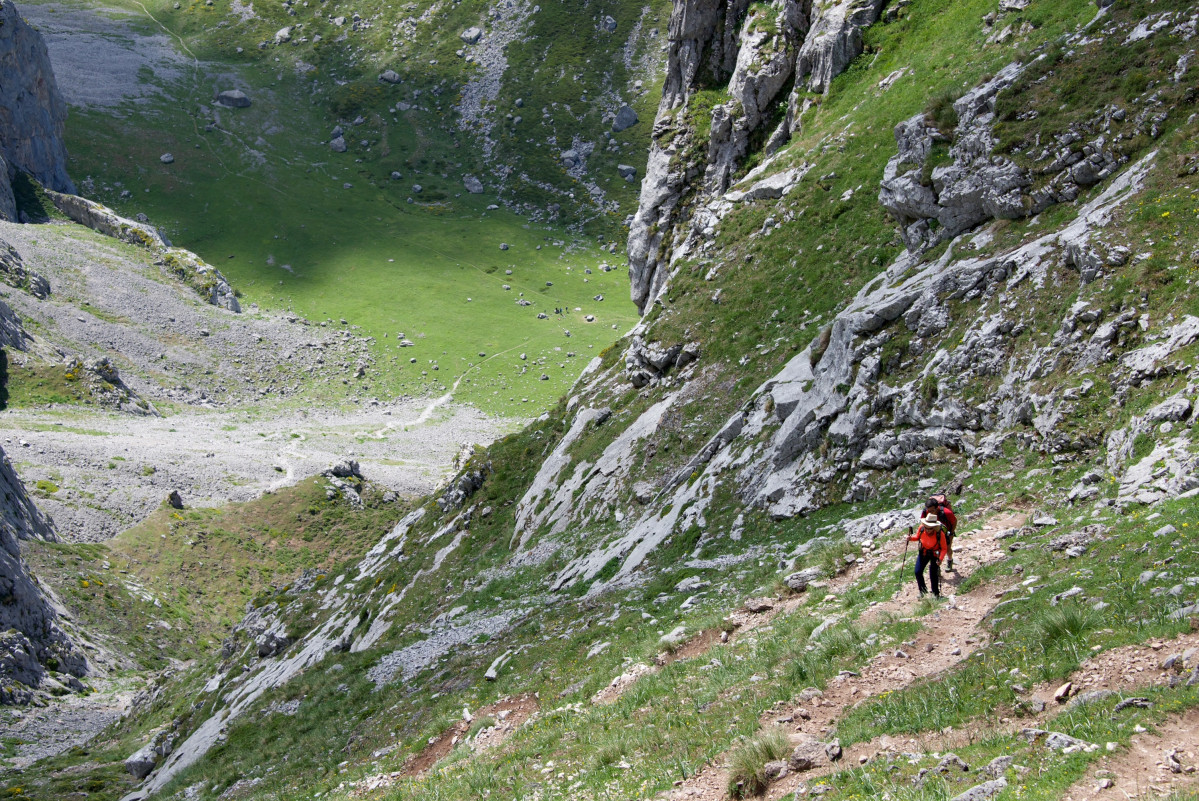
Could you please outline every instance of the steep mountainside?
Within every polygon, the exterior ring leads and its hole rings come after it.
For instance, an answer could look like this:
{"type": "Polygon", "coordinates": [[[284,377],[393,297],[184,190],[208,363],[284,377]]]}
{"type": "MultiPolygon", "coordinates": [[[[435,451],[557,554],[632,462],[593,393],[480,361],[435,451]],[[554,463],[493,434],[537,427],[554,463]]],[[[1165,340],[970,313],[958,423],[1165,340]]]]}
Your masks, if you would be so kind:
{"type": "Polygon", "coordinates": [[[663,91],[629,247],[632,294],[645,316],[628,336],[594,360],[567,398],[523,430],[474,451],[454,480],[420,502],[364,554],[257,594],[219,652],[157,682],[91,751],[36,763],[5,787],[52,798],[68,776],[86,775],[95,797],[154,798],[769,798],[1088,798],[1101,791],[1195,791],[1199,553],[1189,534],[1199,482],[1191,372],[1199,345],[1199,116],[1195,48],[1199,11],[1180,0],[1097,5],[1089,0],[913,0],[888,4],[692,2],[672,8],[663,91]],[[934,491],[949,494],[962,522],[943,601],[916,597],[904,535],[921,501],[934,491]]]}

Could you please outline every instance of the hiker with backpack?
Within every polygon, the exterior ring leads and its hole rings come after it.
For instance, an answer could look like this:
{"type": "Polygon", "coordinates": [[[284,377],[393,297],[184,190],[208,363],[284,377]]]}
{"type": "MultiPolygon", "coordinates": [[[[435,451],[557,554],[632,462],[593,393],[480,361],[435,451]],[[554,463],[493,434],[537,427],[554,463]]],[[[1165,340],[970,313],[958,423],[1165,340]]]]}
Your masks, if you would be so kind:
{"type": "Polygon", "coordinates": [[[925,596],[928,591],[924,577],[925,568],[927,565],[932,592],[935,597],[940,598],[940,564],[948,552],[948,546],[945,533],[946,529],[935,512],[928,512],[921,518],[919,527],[914,533],[910,533],[909,540],[919,543],[915,566],[915,574],[920,595],[925,596]]]}
{"type": "Polygon", "coordinates": [[[956,533],[957,520],[947,496],[943,494],[938,494],[930,497],[927,502],[921,517],[927,517],[930,513],[935,514],[942,525],[947,546],[946,559],[946,569],[954,571],[953,552],[953,544],[956,533]]]}

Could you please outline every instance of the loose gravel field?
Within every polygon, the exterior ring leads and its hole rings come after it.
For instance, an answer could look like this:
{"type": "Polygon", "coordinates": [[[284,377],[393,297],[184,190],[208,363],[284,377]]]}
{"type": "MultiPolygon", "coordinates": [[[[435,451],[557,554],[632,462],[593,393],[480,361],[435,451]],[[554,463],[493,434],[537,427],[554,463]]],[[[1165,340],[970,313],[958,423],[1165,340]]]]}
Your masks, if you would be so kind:
{"type": "Polygon", "coordinates": [[[68,358],[109,358],[119,368],[122,382],[159,414],[140,416],[97,405],[47,404],[11,408],[0,414],[0,441],[42,509],[52,515],[64,540],[103,541],[144,518],[174,489],[190,504],[212,506],[256,497],[266,489],[297,481],[350,457],[359,461],[366,479],[402,494],[427,494],[449,468],[463,445],[488,442],[520,423],[453,403],[451,397],[393,398],[372,395],[370,341],[348,325],[311,323],[294,315],[261,313],[252,306],[239,315],[208,305],[153,263],[148,253],[73,225],[0,225],[0,237],[18,250],[26,267],[45,275],[53,290],[45,301],[12,289],[6,299],[35,337],[26,352],[9,354],[15,372],[24,367],[52,373],[68,358]]]}

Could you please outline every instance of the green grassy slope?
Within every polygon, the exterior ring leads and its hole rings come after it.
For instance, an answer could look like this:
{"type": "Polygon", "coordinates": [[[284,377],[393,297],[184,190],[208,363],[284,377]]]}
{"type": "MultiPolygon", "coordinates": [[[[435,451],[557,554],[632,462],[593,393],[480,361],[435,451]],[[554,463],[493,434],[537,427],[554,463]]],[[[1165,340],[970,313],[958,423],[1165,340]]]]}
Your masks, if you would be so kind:
{"type": "Polygon", "coordinates": [[[383,503],[382,492],[368,485],[364,490],[364,508],[356,511],[343,497],[327,498],[327,483],[318,476],[244,504],[234,504],[221,509],[173,509],[165,505],[141,523],[103,544],[29,542],[22,551],[32,570],[54,588],[82,629],[121,653],[127,653],[144,670],[162,669],[174,661],[210,655],[244,614],[246,604],[272,585],[286,585],[304,571],[326,571],[359,554],[407,511],[404,502],[383,503]]]}
{"type": "Polygon", "coordinates": [[[503,93],[486,117],[497,121],[495,153],[486,158],[474,133],[457,130],[460,88],[480,70],[455,55],[461,30],[480,21],[485,5],[479,2],[367,7],[328,3],[295,17],[283,5],[261,4],[246,22],[224,1],[215,4],[131,3],[132,29],[174,36],[182,59],[176,76],[141,77],[163,90],[117,108],[74,108],[67,132],[73,173],[85,193],[130,216],[144,212],[177,244],[192,249],[223,270],[246,301],[320,320],[345,318],[377,339],[376,354],[388,368],[368,385],[373,393],[441,393],[462,377],[456,398],[493,412],[520,416],[549,406],[570,384],[593,354],[633,325],[623,270],[600,271],[612,242],[623,241],[623,218],[635,209],[637,185],[619,177],[615,165],[627,162],[642,170],[655,98],[650,85],[637,92],[623,60],[633,25],[647,30],[626,52],[631,63],[650,68],[661,58],[661,40],[648,31],[664,25],[665,6],[613,8],[621,22],[617,35],[579,25],[572,7],[551,1],[531,16],[508,51],[503,93]],[[601,205],[557,158],[576,133],[598,144],[587,171],[606,195],[601,205]],[[602,116],[614,112],[617,94],[636,106],[644,122],[613,135],[602,116]],[[212,87],[245,86],[253,106],[212,111],[212,87]],[[393,27],[427,12],[414,37],[393,48],[393,27]],[[293,43],[259,49],[280,27],[299,23],[293,43]],[[333,154],[328,145],[332,128],[342,124],[350,151],[333,154]],[[565,80],[558,73],[584,50],[593,58],[565,80]],[[477,196],[465,191],[461,176],[481,176],[488,190],[477,196]],[[505,117],[518,97],[525,108],[519,130],[505,117]],[[336,26],[331,19],[356,15],[372,24],[336,26]],[[521,374],[517,354],[546,362],[521,374]],[[377,80],[388,67],[404,77],[397,86],[377,80]],[[401,353],[394,344],[400,331],[418,345],[401,353]],[[172,165],[158,162],[167,151],[176,157],[172,165]],[[533,305],[516,305],[520,292],[533,305]]]}

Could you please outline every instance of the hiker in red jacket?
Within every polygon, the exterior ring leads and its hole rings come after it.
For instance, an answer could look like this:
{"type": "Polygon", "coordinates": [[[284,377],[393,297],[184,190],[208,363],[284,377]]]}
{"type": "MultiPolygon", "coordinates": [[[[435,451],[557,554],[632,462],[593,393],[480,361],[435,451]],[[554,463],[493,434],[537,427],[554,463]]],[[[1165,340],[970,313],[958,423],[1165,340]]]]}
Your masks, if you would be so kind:
{"type": "Polygon", "coordinates": [[[935,597],[940,597],[940,563],[949,550],[945,534],[945,528],[935,512],[925,514],[916,532],[910,536],[908,540],[918,542],[919,547],[915,565],[915,573],[920,595],[924,596],[928,590],[926,586],[923,573],[927,564],[932,591],[935,597]]]}

